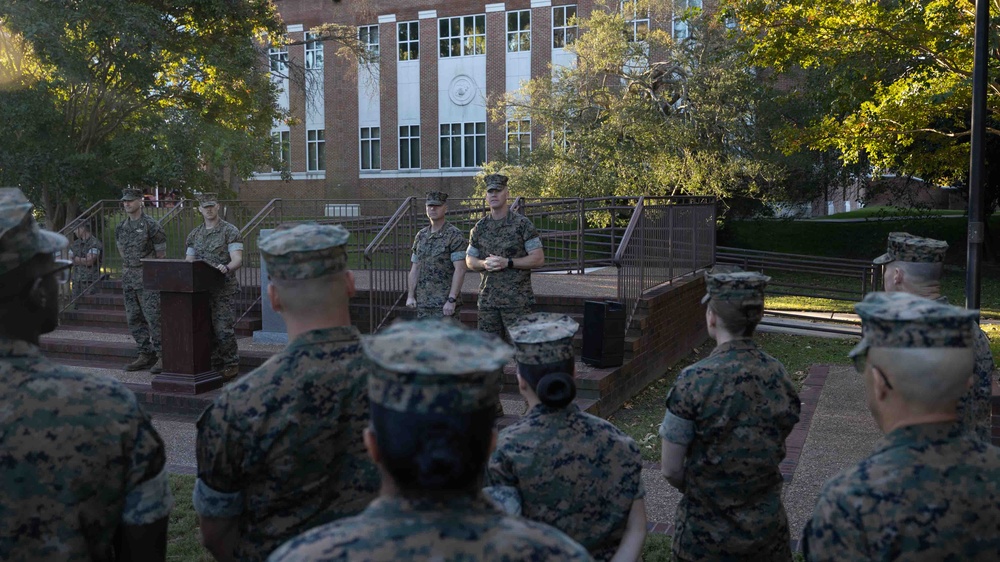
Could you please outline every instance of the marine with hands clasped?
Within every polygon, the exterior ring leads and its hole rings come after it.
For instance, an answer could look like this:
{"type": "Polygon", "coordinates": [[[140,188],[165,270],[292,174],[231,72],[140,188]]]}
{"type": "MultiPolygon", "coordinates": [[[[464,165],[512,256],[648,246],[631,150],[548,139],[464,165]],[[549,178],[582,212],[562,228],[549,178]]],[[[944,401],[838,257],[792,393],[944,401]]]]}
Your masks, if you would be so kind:
{"type": "Polygon", "coordinates": [[[135,395],[119,381],[60,365],[41,355],[39,337],[57,328],[59,308],[58,284],[68,282],[70,262],[54,259],[52,254],[68,247],[66,237],[40,229],[32,216],[32,205],[17,188],[0,188],[0,467],[0,560],[21,562],[162,561],[166,557],[167,521],[174,502],[168,482],[164,444],[148,416],[141,408],[135,395]]]}
{"type": "Polygon", "coordinates": [[[706,321],[708,333],[718,344],[708,357],[684,369],[667,396],[665,417],[659,431],[662,441],[661,468],[668,482],[684,494],[678,505],[672,547],[676,560],[708,560],[729,559],[771,561],[791,560],[790,533],[781,497],[783,479],[778,466],[785,456],[785,440],[799,419],[800,402],[793,384],[782,364],[759,348],[751,337],[763,314],[764,290],[769,277],[750,272],[708,274],[706,278],[706,321]]]}
{"type": "Polygon", "coordinates": [[[139,349],[138,358],[124,368],[127,372],[150,368],[150,373],[157,374],[162,372],[160,295],[158,291],[146,291],[143,287],[142,258],[165,258],[167,241],[164,231],[158,222],[143,212],[144,202],[142,190],[127,188],[122,190],[122,203],[127,216],[114,230],[117,249],[122,258],[122,283],[128,327],[139,349]]]}
{"type": "Polygon", "coordinates": [[[574,380],[575,366],[572,339],[580,326],[570,316],[548,313],[533,313],[524,317],[510,329],[510,336],[516,345],[517,377],[519,391],[529,404],[528,413],[500,432],[497,447],[489,461],[485,491],[508,512],[556,527],[588,549],[595,560],[636,561],[641,554],[646,534],[645,489],[641,480],[642,464],[640,451],[635,441],[608,421],[584,412],[572,401],[577,393],[574,380]]]}
{"type": "Polygon", "coordinates": [[[431,318],[443,316],[458,318],[461,306],[461,290],[467,269],[465,261],[467,243],[460,230],[446,220],[448,194],[441,192],[428,192],[426,196],[425,212],[431,224],[419,231],[414,240],[411,258],[411,267],[408,277],[407,307],[416,307],[418,319],[431,318]]]}
{"type": "Polygon", "coordinates": [[[220,218],[216,193],[205,193],[198,196],[198,210],[204,219],[203,223],[190,232],[186,240],[186,261],[202,260],[224,275],[224,283],[209,292],[209,299],[212,328],[212,356],[211,361],[213,369],[221,372],[224,380],[232,380],[237,376],[239,368],[238,348],[235,333],[235,297],[240,287],[234,272],[242,266],[243,256],[243,244],[239,229],[232,224],[220,218]]]}
{"type": "Polygon", "coordinates": [[[365,353],[377,366],[368,381],[372,423],[364,432],[364,441],[371,459],[378,465],[382,479],[381,495],[359,515],[316,528],[286,543],[271,556],[271,562],[343,560],[472,562],[483,561],[538,561],[591,560],[585,549],[552,526],[505,514],[481,492],[485,464],[497,437],[494,427],[498,369],[508,361],[513,351],[497,337],[442,320],[399,322],[364,341],[365,353]]]}
{"type": "MultiPolygon", "coordinates": [[[[889,233],[887,252],[873,260],[874,264],[884,266],[883,277],[885,292],[904,292],[945,303],[948,299],[941,295],[941,279],[943,272],[943,263],[948,246],[946,242],[912,235],[904,232],[889,233]]],[[[997,373],[988,338],[983,329],[976,329],[974,342],[975,362],[973,383],[959,401],[957,411],[961,425],[987,443],[991,442],[992,412],[992,385],[997,373]]]]}
{"type": "Polygon", "coordinates": [[[951,560],[993,562],[1000,559],[1000,449],[986,443],[967,430],[955,411],[973,376],[977,313],[903,292],[869,294],[854,307],[862,321],[863,339],[850,353],[863,380],[868,406],[884,437],[877,442],[871,455],[827,481],[801,539],[807,561],[873,560],[878,561],[942,561],[951,560]]]}
{"type": "Polygon", "coordinates": [[[101,274],[100,269],[101,255],[103,251],[103,244],[98,238],[92,235],[89,223],[83,221],[75,229],[76,238],[69,246],[69,257],[72,264],[72,296],[75,300],[100,279],[101,274]]]}
{"type": "Polygon", "coordinates": [[[259,247],[271,281],[267,291],[271,305],[285,320],[290,343],[255,370],[223,388],[197,422],[197,448],[198,474],[192,503],[199,516],[203,543],[218,560],[263,560],[282,543],[308,529],[360,512],[378,492],[378,472],[363,450],[362,433],[369,420],[367,381],[370,363],[363,357],[358,329],[351,325],[348,300],[355,294],[354,275],[346,268],[348,231],[338,225],[305,224],[277,230],[260,240],[259,247]]]}

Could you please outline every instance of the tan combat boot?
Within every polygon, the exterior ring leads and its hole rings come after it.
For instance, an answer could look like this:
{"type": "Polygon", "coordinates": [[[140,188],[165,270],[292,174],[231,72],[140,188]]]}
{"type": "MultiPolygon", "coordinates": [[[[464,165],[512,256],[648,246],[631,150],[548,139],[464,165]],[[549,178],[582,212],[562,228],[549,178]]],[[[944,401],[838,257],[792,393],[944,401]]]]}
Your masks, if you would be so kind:
{"type": "Polygon", "coordinates": [[[138,357],[132,362],[125,366],[124,371],[136,371],[148,368],[157,362],[157,357],[154,355],[144,353],[140,353],[138,357]]]}
{"type": "Polygon", "coordinates": [[[239,373],[239,366],[240,365],[236,364],[226,366],[222,371],[222,377],[224,382],[229,382],[234,380],[238,377],[239,373]]]}

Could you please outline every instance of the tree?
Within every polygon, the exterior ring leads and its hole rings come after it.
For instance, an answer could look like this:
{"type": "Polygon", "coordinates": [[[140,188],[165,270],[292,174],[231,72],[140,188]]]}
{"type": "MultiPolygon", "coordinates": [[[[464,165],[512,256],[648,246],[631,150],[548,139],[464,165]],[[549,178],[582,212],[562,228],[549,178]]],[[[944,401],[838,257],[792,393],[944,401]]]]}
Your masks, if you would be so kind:
{"type": "Polygon", "coordinates": [[[507,94],[490,108],[494,121],[531,119],[532,129],[546,132],[529,155],[510,155],[489,169],[503,168],[517,178],[520,193],[544,196],[594,196],[612,194],[681,195],[716,195],[729,202],[741,199],[765,199],[781,181],[781,168],[760,155],[770,151],[756,124],[763,90],[753,70],[739,63],[740,55],[723,20],[716,14],[694,9],[677,16],[688,22],[689,37],[674,39],[669,32],[671,1],[641,0],[619,11],[617,2],[600,6],[580,22],[580,38],[568,48],[576,55],[576,65],[554,68],[551,75],[527,81],[519,91],[507,94]],[[633,15],[648,10],[653,21],[669,22],[636,35],[633,15]]]}
{"type": "MultiPolygon", "coordinates": [[[[916,176],[943,185],[963,185],[968,178],[974,9],[972,0],[896,0],[874,1],[812,0],[730,0],[730,7],[745,32],[746,47],[754,64],[784,73],[798,86],[791,89],[798,98],[811,100],[818,110],[806,121],[789,123],[783,132],[788,147],[835,151],[844,163],[869,163],[877,170],[916,176]]],[[[1000,193],[1000,170],[988,147],[1000,145],[1000,120],[995,109],[1000,101],[1000,50],[996,50],[996,38],[1000,29],[1000,0],[991,0],[993,46],[990,54],[987,149],[987,184],[988,208],[993,208],[1000,193]]]]}
{"type": "Polygon", "coordinates": [[[7,133],[0,138],[0,182],[20,186],[42,207],[51,228],[76,215],[82,202],[112,196],[124,185],[180,187],[186,190],[227,190],[229,178],[244,177],[269,159],[269,131],[278,114],[264,54],[266,38],[280,36],[282,25],[271,0],[103,0],[99,2],[39,2],[31,0],[8,0],[0,5],[0,122],[7,133]]]}

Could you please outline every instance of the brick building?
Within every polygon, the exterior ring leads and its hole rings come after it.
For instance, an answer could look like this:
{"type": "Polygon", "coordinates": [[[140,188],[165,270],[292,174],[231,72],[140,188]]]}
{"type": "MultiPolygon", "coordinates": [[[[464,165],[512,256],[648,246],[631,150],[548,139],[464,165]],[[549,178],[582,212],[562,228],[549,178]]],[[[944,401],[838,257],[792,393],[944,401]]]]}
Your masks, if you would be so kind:
{"type": "MultiPolygon", "coordinates": [[[[474,177],[485,163],[504,151],[529,149],[544,132],[528,121],[490,121],[488,107],[502,92],[517,90],[522,81],[550,72],[550,65],[572,65],[574,55],[564,47],[578,35],[577,18],[585,19],[594,7],[593,0],[511,0],[487,3],[468,0],[383,0],[332,2],[328,0],[275,0],[287,29],[289,47],[270,51],[270,64],[281,93],[279,102],[290,114],[289,122],[277,124],[273,130],[275,148],[293,179],[284,182],[280,171],[262,171],[240,187],[240,199],[257,200],[274,198],[363,200],[418,195],[430,190],[444,190],[456,197],[471,194],[474,177]],[[308,30],[329,21],[357,27],[360,39],[379,55],[378,62],[366,67],[327,51],[335,45],[311,40],[308,30]],[[288,79],[288,68],[302,69],[297,78],[288,79]]],[[[625,3],[633,34],[650,25],[650,17],[625,3]]],[[[674,11],[701,6],[701,0],[675,0],[674,11]]],[[[675,35],[686,34],[685,22],[666,20],[675,35]]]]}

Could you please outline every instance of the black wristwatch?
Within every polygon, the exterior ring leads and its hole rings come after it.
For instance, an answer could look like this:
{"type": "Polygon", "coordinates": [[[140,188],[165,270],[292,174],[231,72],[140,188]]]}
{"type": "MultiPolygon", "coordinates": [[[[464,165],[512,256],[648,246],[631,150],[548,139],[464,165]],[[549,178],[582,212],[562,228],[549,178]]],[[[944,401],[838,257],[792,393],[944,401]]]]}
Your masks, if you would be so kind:
{"type": "Polygon", "coordinates": [[[450,303],[454,304],[456,302],[456,298],[452,296],[450,296],[447,298],[447,302],[450,303]]]}
{"type": "Polygon", "coordinates": [[[512,258],[508,258],[507,267],[509,269],[515,268],[514,267],[514,263],[512,258]]]}

